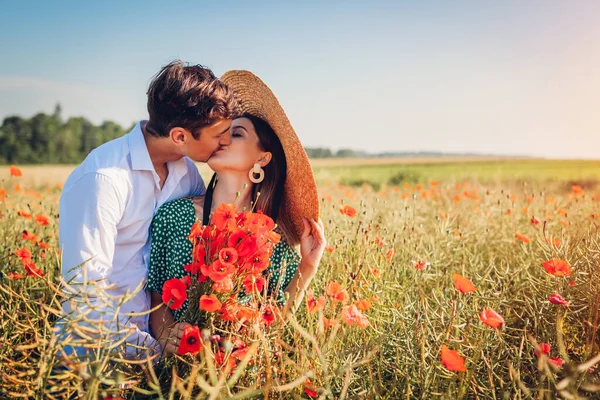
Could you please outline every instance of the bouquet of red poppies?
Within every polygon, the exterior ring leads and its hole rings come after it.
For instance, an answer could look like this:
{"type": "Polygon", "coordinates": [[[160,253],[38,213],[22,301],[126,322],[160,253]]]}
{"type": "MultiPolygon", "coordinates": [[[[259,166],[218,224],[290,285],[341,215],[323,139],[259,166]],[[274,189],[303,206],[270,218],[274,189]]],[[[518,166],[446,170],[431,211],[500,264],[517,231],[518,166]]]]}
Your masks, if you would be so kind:
{"type": "Polygon", "coordinates": [[[259,211],[253,212],[249,211],[238,213],[235,206],[230,204],[221,204],[212,216],[211,224],[204,226],[198,220],[192,227],[188,238],[193,245],[192,263],[184,266],[187,275],[180,279],[171,279],[166,281],[163,286],[162,300],[170,309],[179,310],[187,300],[188,306],[182,317],[183,321],[188,322],[193,326],[186,330],[178,351],[180,354],[195,353],[201,350],[199,326],[204,327],[215,325],[224,330],[227,324],[234,323],[238,326],[248,322],[257,322],[269,325],[273,322],[275,309],[267,299],[268,285],[263,272],[269,267],[273,249],[280,239],[280,235],[274,231],[276,225],[271,218],[259,211]]]}

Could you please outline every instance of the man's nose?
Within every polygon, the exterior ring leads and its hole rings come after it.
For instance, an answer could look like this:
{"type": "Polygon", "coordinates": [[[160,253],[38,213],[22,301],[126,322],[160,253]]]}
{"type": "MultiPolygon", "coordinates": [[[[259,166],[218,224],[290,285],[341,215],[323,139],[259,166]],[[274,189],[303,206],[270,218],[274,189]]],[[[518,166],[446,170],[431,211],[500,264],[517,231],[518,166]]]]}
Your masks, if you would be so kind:
{"type": "Polygon", "coordinates": [[[231,135],[230,131],[229,131],[224,134],[223,134],[219,143],[222,146],[227,146],[231,144],[231,135]]]}

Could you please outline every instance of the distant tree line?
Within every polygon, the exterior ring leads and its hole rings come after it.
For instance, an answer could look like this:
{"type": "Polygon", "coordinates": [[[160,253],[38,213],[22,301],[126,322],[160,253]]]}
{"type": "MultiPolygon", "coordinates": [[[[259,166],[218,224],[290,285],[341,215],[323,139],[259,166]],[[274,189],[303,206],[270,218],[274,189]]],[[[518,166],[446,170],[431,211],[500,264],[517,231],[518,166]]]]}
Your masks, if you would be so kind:
{"type": "Polygon", "coordinates": [[[97,126],[83,117],[73,117],[64,121],[61,115],[61,108],[58,104],[52,114],[39,113],[30,118],[24,118],[17,116],[9,116],[4,119],[0,128],[0,164],[28,164],[51,163],[80,163],[91,150],[108,141],[123,135],[128,132],[115,122],[107,121],[97,126]]]}
{"type": "MultiPolygon", "coordinates": [[[[115,122],[105,121],[99,125],[95,125],[84,117],[72,117],[64,120],[61,114],[61,106],[57,104],[52,114],[39,113],[30,118],[23,118],[19,116],[9,116],[4,119],[0,128],[0,164],[7,164],[78,163],[82,161],[90,151],[104,143],[119,137],[130,131],[132,127],[125,129],[115,122]]],[[[368,154],[348,149],[341,149],[337,151],[333,151],[327,148],[306,148],[309,158],[352,157],[366,156],[368,154]]]]}

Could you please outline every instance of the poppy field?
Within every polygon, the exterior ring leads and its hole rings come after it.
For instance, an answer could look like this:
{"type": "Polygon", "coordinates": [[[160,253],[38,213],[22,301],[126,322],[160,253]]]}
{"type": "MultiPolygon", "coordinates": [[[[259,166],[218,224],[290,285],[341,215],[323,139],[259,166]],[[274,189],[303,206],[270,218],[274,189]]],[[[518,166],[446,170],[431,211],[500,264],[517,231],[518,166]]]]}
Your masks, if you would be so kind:
{"type": "MultiPolygon", "coordinates": [[[[58,246],[58,202],[62,182],[39,179],[30,168],[3,165],[0,180],[0,398],[110,398],[214,399],[227,398],[414,399],[505,399],[600,398],[600,241],[597,234],[600,215],[600,170],[594,162],[578,162],[514,161],[521,168],[489,162],[388,166],[314,166],[322,204],[321,211],[328,243],[317,274],[299,309],[285,318],[274,308],[227,331],[212,323],[195,330],[194,350],[159,363],[149,359],[127,360],[107,350],[110,344],[99,339],[90,345],[95,357],[82,362],[65,358],[61,349],[66,343],[52,335],[65,295],[60,282],[60,250],[58,246]]],[[[221,303],[213,294],[199,299],[212,314],[220,311],[221,303]]]]}

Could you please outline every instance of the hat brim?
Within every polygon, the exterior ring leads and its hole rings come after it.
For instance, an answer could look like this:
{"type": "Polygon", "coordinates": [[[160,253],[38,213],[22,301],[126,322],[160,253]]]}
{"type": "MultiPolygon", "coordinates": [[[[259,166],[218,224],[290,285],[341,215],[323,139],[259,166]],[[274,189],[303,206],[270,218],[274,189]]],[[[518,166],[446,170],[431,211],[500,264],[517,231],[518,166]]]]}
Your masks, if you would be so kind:
{"type": "Polygon", "coordinates": [[[235,96],[240,102],[240,111],[260,118],[269,124],[281,142],[285,154],[287,166],[287,175],[284,190],[284,203],[281,208],[291,220],[299,239],[304,231],[303,217],[318,219],[319,215],[319,202],[317,188],[312,169],[307,155],[290,122],[281,105],[274,94],[264,82],[251,72],[243,70],[233,70],[226,72],[220,79],[233,90],[235,96]]]}

